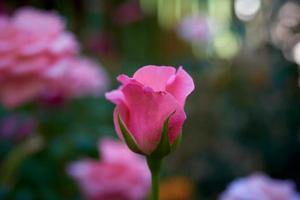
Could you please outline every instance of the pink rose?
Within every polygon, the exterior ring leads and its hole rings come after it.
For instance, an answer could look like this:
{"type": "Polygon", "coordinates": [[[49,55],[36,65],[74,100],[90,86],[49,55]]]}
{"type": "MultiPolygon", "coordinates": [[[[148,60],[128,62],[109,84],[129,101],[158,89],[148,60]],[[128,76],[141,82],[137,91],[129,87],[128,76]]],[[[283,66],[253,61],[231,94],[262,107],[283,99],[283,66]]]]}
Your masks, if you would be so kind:
{"type": "Polygon", "coordinates": [[[237,179],[237,180],[230,184],[226,191],[220,196],[219,200],[277,200],[300,200],[295,191],[295,185],[290,181],[285,181],[275,180],[265,175],[261,174],[255,174],[248,177],[244,178],[237,179]]]}
{"type": "Polygon", "coordinates": [[[150,184],[150,175],[145,160],[138,155],[131,152],[123,143],[108,139],[103,139],[100,145],[101,156],[102,160],[100,161],[87,159],[75,162],[68,166],[68,173],[78,182],[83,193],[88,200],[141,200],[147,196],[150,184]]]}
{"type": "Polygon", "coordinates": [[[78,44],[74,37],[71,33],[65,31],[65,24],[61,18],[54,12],[47,12],[27,7],[29,8],[22,8],[16,11],[12,17],[0,17],[0,72],[4,72],[9,75],[40,74],[42,74],[50,68],[59,59],[76,55],[79,49],[78,44]]]}
{"type": "Polygon", "coordinates": [[[68,59],[62,60],[54,65],[51,70],[48,70],[46,75],[48,83],[44,92],[43,96],[46,100],[47,97],[56,96],[61,96],[65,98],[69,98],[78,97],[90,94],[97,95],[103,94],[107,87],[108,81],[107,75],[105,71],[97,64],[91,60],[84,58],[75,58],[73,59],[68,59]]]}
{"type": "Polygon", "coordinates": [[[169,122],[167,127],[168,141],[171,146],[181,134],[181,130],[186,117],[184,110],[185,101],[187,97],[194,89],[194,84],[192,79],[186,71],[181,67],[176,71],[175,67],[163,66],[153,66],[149,65],[141,68],[131,78],[125,75],[120,75],[117,79],[122,85],[116,90],[106,93],[106,98],[117,105],[114,112],[114,120],[116,131],[121,139],[123,137],[118,118],[119,115],[130,135],[139,149],[144,154],[149,155],[155,150],[160,141],[164,124],[169,117],[169,122]]]}
{"type": "Polygon", "coordinates": [[[12,17],[4,16],[0,17],[0,100],[5,107],[12,108],[30,101],[39,97],[42,91],[46,90],[45,76],[52,67],[60,60],[76,55],[78,51],[78,44],[71,33],[65,32],[65,24],[61,18],[54,12],[46,12],[31,8],[20,8],[12,17]]]}
{"type": "Polygon", "coordinates": [[[59,15],[54,12],[43,11],[27,7],[29,8],[22,8],[16,11],[13,16],[0,16],[0,102],[7,108],[13,108],[38,99],[43,99],[59,95],[65,99],[67,98],[90,94],[101,94],[106,87],[107,80],[105,72],[97,65],[93,62],[85,59],[78,58],[79,46],[72,33],[66,31],[64,20],[59,15]]]}

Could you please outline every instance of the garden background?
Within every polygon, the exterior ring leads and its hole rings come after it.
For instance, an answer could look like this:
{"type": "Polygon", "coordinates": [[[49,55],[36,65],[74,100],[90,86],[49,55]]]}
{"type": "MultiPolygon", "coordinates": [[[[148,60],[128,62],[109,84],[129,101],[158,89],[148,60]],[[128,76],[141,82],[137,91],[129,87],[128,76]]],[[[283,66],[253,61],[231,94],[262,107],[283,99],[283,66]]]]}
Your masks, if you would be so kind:
{"type": "MultiPolygon", "coordinates": [[[[196,89],[188,99],[186,110],[188,118],[184,126],[182,144],[174,153],[167,157],[162,176],[162,192],[171,199],[172,193],[177,187],[184,188],[183,193],[192,193],[193,199],[216,199],[231,181],[237,177],[246,176],[254,172],[263,172],[274,178],[293,180],[300,190],[300,96],[298,80],[298,64],[300,64],[300,5],[298,1],[276,0],[151,0],[76,0],[72,1],[50,0],[7,0],[0,2],[0,14],[10,15],[22,6],[30,6],[44,10],[53,10],[64,17],[68,30],[73,32],[80,44],[81,52],[94,60],[106,70],[109,84],[106,91],[117,87],[116,76],[123,73],[131,75],[142,66],[150,64],[182,67],[190,73],[195,82],[196,89]],[[196,39],[190,34],[197,25],[183,24],[190,15],[197,16],[201,26],[196,39]]],[[[8,123],[7,118],[17,118],[22,120],[14,125],[30,131],[27,136],[7,138],[0,131],[0,199],[28,200],[35,199],[53,200],[82,199],[78,186],[66,173],[66,165],[72,161],[86,157],[98,158],[97,143],[105,136],[117,138],[112,121],[113,105],[102,96],[88,96],[52,104],[45,104],[38,102],[31,102],[13,109],[0,108],[0,129],[8,123]]],[[[14,136],[20,130],[14,129],[14,136]]]]}

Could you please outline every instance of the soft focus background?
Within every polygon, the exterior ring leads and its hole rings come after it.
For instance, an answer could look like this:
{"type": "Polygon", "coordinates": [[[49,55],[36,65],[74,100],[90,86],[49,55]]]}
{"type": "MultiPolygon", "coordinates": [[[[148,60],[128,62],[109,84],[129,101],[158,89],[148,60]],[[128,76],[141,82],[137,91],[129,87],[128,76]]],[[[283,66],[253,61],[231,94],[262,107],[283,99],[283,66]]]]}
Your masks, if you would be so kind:
{"type": "MultiPolygon", "coordinates": [[[[11,15],[20,7],[29,6],[45,10],[52,10],[63,16],[68,30],[74,33],[80,44],[82,54],[91,58],[105,69],[107,73],[108,90],[117,86],[115,78],[120,73],[131,74],[140,67],[148,64],[182,66],[191,74],[195,81],[196,89],[188,100],[186,109],[188,118],[183,131],[183,142],[176,152],[168,157],[163,170],[162,187],[162,200],[216,199],[234,178],[248,175],[254,172],[263,172],[276,179],[289,179],[295,182],[300,190],[300,93],[298,81],[298,62],[300,66],[300,2],[289,0],[76,0],[72,1],[50,0],[1,0],[0,5],[0,15],[11,15]]],[[[86,157],[98,158],[97,143],[102,136],[116,137],[112,120],[113,106],[100,95],[96,97],[86,95],[79,98],[61,102],[59,98],[45,103],[32,101],[12,109],[8,109],[4,105],[0,106],[0,199],[28,200],[35,199],[53,200],[82,199],[77,185],[66,173],[66,165],[74,160],[86,157]]]]}

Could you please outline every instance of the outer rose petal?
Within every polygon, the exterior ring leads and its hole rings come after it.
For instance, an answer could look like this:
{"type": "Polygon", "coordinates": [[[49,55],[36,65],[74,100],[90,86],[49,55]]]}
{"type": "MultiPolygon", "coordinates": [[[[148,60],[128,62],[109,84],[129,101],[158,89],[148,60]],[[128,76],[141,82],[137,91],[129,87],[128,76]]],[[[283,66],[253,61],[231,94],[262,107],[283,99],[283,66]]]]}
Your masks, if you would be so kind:
{"type": "Polygon", "coordinates": [[[144,67],[143,67],[136,71],[134,75],[133,74],[133,79],[145,85],[146,86],[150,87],[155,91],[165,91],[165,89],[167,82],[170,78],[171,76],[175,74],[176,70],[174,67],[164,66],[159,66],[161,67],[149,65],[144,67]]]}
{"type": "MultiPolygon", "coordinates": [[[[183,111],[181,107],[173,96],[165,92],[155,92],[148,88],[142,87],[136,84],[132,84],[128,83],[122,90],[128,110],[127,116],[124,120],[124,111],[120,113],[122,118],[130,132],[132,134],[141,150],[146,154],[150,154],[156,147],[159,142],[162,131],[163,125],[166,119],[175,111],[174,116],[171,116],[169,137],[174,141],[174,137],[178,135],[181,129],[185,116],[183,111]],[[179,131],[177,133],[174,131],[179,131]]],[[[122,106],[118,106],[118,109],[122,108],[122,106]]]]}
{"type": "Polygon", "coordinates": [[[118,134],[119,138],[121,138],[123,141],[123,135],[120,128],[118,120],[118,115],[120,115],[123,121],[128,121],[128,110],[127,106],[123,103],[122,103],[118,105],[117,106],[114,110],[113,116],[113,120],[114,122],[116,133],[118,134]]]}
{"type": "Polygon", "coordinates": [[[118,116],[120,113],[121,118],[126,121],[128,120],[128,110],[125,102],[125,98],[121,90],[121,88],[117,89],[110,92],[105,93],[105,96],[108,100],[117,105],[114,110],[113,117],[116,133],[118,134],[119,138],[123,139],[123,136],[119,126],[118,120],[118,116]]]}
{"type": "Polygon", "coordinates": [[[132,79],[133,81],[133,79],[124,74],[122,74],[118,76],[117,79],[121,84],[125,85],[131,81],[132,79]]]}
{"type": "Polygon", "coordinates": [[[183,124],[186,118],[186,115],[183,109],[184,108],[178,108],[175,113],[174,113],[170,119],[169,124],[168,130],[169,136],[169,138],[170,144],[174,144],[173,143],[181,133],[183,124]]]}
{"type": "MultiPolygon", "coordinates": [[[[115,104],[118,105],[122,103],[126,104],[124,95],[122,91],[122,88],[125,86],[120,86],[118,89],[110,91],[105,93],[105,98],[115,104]]],[[[139,85],[139,86],[143,87],[143,85],[135,80],[123,74],[117,77],[117,80],[124,85],[127,85],[128,83],[133,84],[139,85]]]]}
{"type": "Polygon", "coordinates": [[[106,99],[107,99],[113,103],[117,105],[118,104],[122,103],[124,100],[124,96],[122,92],[120,91],[122,90],[113,90],[113,91],[105,93],[105,95],[106,99]]]}
{"type": "Polygon", "coordinates": [[[166,91],[170,93],[175,97],[182,107],[184,106],[186,98],[194,89],[194,84],[193,80],[189,74],[181,67],[180,67],[177,72],[175,76],[169,80],[167,85],[166,87],[166,91]]]}

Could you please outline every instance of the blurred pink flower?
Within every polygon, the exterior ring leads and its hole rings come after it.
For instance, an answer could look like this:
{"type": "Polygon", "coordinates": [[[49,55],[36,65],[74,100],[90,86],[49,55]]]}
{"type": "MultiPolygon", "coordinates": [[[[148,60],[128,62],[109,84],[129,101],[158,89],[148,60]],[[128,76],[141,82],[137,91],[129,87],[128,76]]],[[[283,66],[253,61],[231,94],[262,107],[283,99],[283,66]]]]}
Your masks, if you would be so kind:
{"type": "Polygon", "coordinates": [[[39,98],[52,89],[52,80],[48,75],[55,73],[52,71],[60,71],[65,73],[58,82],[70,87],[64,90],[63,95],[68,97],[84,95],[103,90],[104,84],[99,84],[99,82],[104,82],[108,79],[101,80],[105,75],[100,68],[98,73],[96,64],[87,64],[89,61],[81,61],[77,56],[79,50],[79,46],[72,33],[66,31],[64,22],[57,13],[42,11],[32,8],[20,8],[12,17],[4,16],[0,16],[0,101],[6,108],[13,108],[39,98]],[[62,64],[67,60],[69,64],[62,64]],[[70,72],[70,76],[65,74],[70,72]],[[67,82],[72,80],[72,84],[67,82]],[[82,81],[88,81],[83,84],[82,81]],[[81,63],[82,67],[78,67],[81,63]],[[76,86],[76,92],[74,91],[76,86]]]}
{"type": "Polygon", "coordinates": [[[209,41],[212,35],[209,25],[209,21],[207,18],[200,16],[189,16],[185,18],[184,18],[179,25],[177,31],[179,36],[185,40],[192,43],[205,43],[209,41]]]}
{"type": "Polygon", "coordinates": [[[70,164],[67,169],[68,173],[78,182],[83,193],[88,200],[140,200],[146,197],[148,193],[150,184],[150,174],[144,159],[138,155],[131,152],[123,143],[108,139],[103,139],[99,146],[102,160],[100,161],[88,159],[75,162],[70,164]]]}
{"type": "Polygon", "coordinates": [[[266,175],[260,174],[254,174],[248,177],[238,179],[230,184],[226,191],[220,196],[220,200],[300,200],[295,191],[295,185],[290,181],[284,181],[272,179],[266,175]]]}
{"type": "Polygon", "coordinates": [[[0,18],[0,56],[1,60],[0,65],[0,72],[10,75],[38,74],[42,74],[54,63],[59,59],[75,55],[79,50],[77,42],[72,34],[68,32],[65,32],[65,25],[62,19],[58,15],[53,12],[47,12],[41,11],[31,8],[23,8],[16,11],[14,15],[10,18],[5,16],[0,18]]]}
{"type": "Polygon", "coordinates": [[[77,97],[86,95],[90,94],[97,95],[102,94],[107,87],[108,79],[105,71],[101,68],[96,63],[91,60],[83,58],[75,58],[73,59],[69,59],[61,60],[54,65],[51,69],[47,71],[46,77],[48,78],[48,83],[46,90],[44,90],[43,97],[47,99],[47,97],[56,96],[61,96],[65,98],[77,97]]]}
{"type": "Polygon", "coordinates": [[[192,78],[181,66],[177,71],[175,67],[167,66],[159,66],[149,65],[141,68],[134,73],[133,77],[129,77],[125,74],[119,75],[117,79],[122,85],[116,90],[106,93],[106,98],[117,106],[114,111],[114,122],[116,131],[120,138],[124,138],[119,125],[118,114],[122,119],[129,133],[142,153],[149,155],[155,151],[160,141],[163,127],[166,120],[170,117],[167,130],[169,142],[172,145],[181,134],[181,130],[186,117],[184,110],[185,102],[187,97],[194,89],[194,83],[192,78]]]}

